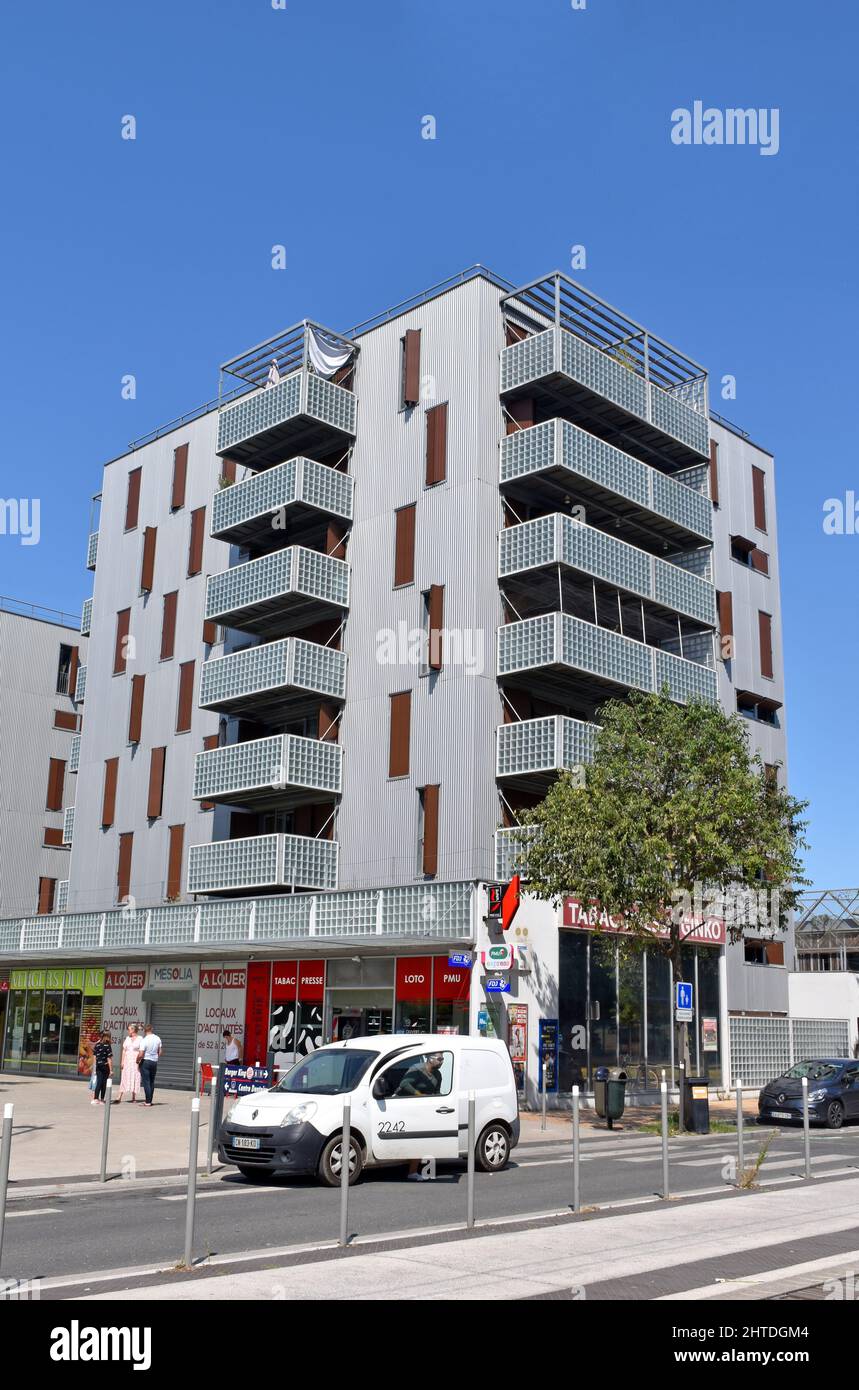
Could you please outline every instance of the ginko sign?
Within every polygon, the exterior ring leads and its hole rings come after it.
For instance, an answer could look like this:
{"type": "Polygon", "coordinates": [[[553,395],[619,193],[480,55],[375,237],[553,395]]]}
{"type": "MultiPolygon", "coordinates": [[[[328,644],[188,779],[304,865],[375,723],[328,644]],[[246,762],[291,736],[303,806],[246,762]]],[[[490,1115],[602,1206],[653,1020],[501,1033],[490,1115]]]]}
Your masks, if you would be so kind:
{"type": "MultiPolygon", "coordinates": [[[[587,906],[576,899],[566,899],[563,906],[563,925],[570,927],[629,935],[631,930],[628,924],[621,918],[610,916],[597,902],[587,906]]],[[[690,916],[681,920],[679,927],[681,939],[689,943],[716,946],[724,945],[726,941],[726,924],[722,918],[697,918],[690,916]]],[[[653,924],[649,929],[655,936],[664,937],[669,936],[669,927],[653,924]]]]}

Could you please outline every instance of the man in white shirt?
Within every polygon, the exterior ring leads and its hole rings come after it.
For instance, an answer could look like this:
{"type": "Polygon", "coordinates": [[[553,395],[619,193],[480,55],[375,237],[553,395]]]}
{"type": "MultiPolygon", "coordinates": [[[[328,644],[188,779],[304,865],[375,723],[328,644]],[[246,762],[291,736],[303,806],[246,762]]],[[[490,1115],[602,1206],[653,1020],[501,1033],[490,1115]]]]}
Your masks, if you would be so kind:
{"type": "Polygon", "coordinates": [[[141,1079],[145,1097],[143,1106],[152,1107],[158,1061],[161,1055],[162,1047],[161,1039],[154,1033],[151,1024],[147,1023],[144,1030],[143,1045],[140,1054],[140,1061],[141,1079]]]}
{"type": "Polygon", "coordinates": [[[224,1056],[226,1064],[232,1064],[237,1063],[240,1059],[240,1048],[232,1032],[228,1028],[223,1035],[225,1050],[224,1056]]]}

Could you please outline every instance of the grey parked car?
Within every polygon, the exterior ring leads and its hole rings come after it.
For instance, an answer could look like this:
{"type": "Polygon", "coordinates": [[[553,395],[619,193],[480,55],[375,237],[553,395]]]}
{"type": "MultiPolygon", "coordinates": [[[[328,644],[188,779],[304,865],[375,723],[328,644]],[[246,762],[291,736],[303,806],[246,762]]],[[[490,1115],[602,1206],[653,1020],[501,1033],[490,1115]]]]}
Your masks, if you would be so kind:
{"type": "Polygon", "coordinates": [[[809,1116],[811,1122],[824,1124],[831,1129],[840,1129],[846,1121],[859,1118],[859,1061],[851,1059],[830,1059],[800,1061],[760,1090],[758,1107],[760,1122],[780,1121],[802,1121],[803,1108],[802,1091],[802,1077],[808,1077],[809,1116]]]}

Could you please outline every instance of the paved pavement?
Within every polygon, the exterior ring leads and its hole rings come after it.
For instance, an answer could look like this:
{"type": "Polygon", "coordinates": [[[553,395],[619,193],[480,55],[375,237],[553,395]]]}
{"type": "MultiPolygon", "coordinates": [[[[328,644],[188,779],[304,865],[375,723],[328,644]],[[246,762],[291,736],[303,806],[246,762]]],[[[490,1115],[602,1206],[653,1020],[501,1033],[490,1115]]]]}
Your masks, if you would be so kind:
{"type": "MultiPolygon", "coordinates": [[[[90,1104],[90,1093],[83,1082],[0,1073],[0,1103],[14,1103],[14,1121],[11,1178],[13,1186],[48,1182],[67,1183],[96,1178],[99,1172],[104,1109],[90,1104]]],[[[179,1173],[187,1168],[191,1092],[159,1090],[151,1109],[125,1101],[112,1106],[110,1124],[111,1171],[130,1171],[137,1175],[179,1173]]],[[[570,1138],[570,1114],[549,1112],[544,1132],[539,1114],[522,1115],[522,1139],[527,1142],[551,1143],[570,1138]]],[[[630,1111],[611,1133],[621,1135],[640,1130],[642,1124],[658,1122],[658,1109],[638,1108],[630,1111]]],[[[608,1135],[605,1122],[598,1119],[592,1110],[582,1110],[582,1131],[608,1135]]],[[[201,1105],[200,1152],[205,1156],[208,1139],[208,1096],[201,1105]]],[[[733,1118],[735,1111],[730,1103],[712,1102],[711,1113],[714,1117],[733,1118]]],[[[756,1113],[756,1098],[748,1097],[745,1111],[750,1122],[756,1113]]]]}
{"type": "Polygon", "coordinates": [[[849,1289],[859,1266],[859,1184],[854,1177],[795,1188],[742,1194],[590,1219],[583,1217],[524,1230],[499,1231],[363,1253],[277,1264],[262,1270],[226,1273],[204,1278],[175,1275],[159,1281],[139,1279],[124,1295],[115,1289],[83,1295],[93,1299],[194,1300],[414,1300],[668,1298],[689,1300],[781,1297],[829,1278],[849,1289]]]}

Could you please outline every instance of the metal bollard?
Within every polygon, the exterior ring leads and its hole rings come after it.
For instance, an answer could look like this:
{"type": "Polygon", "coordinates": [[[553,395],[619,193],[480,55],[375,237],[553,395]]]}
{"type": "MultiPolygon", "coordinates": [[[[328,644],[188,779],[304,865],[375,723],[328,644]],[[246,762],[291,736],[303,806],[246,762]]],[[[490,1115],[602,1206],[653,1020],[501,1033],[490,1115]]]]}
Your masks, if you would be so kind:
{"type": "Polygon", "coordinates": [[[578,1085],[574,1085],[572,1089],[572,1128],[573,1150],[573,1212],[577,1213],[580,1209],[580,1116],[579,1107],[580,1093],[578,1085]]]}
{"type": "Polygon", "coordinates": [[[200,1095],[201,1093],[202,1069],[202,1059],[199,1055],[196,1060],[195,1077],[195,1094],[200,1095]]]}
{"type": "Polygon", "coordinates": [[[744,1120],[742,1094],[742,1081],[737,1077],[736,1086],[736,1114],[737,1136],[737,1162],[738,1166],[737,1179],[737,1187],[741,1186],[745,1167],[744,1144],[744,1120]]]}
{"type": "Polygon", "coordinates": [[[103,1183],[107,1181],[107,1166],[110,1122],[112,1103],[112,1079],[109,1078],[106,1083],[105,1098],[100,1170],[100,1181],[103,1183]]]}
{"type": "Polygon", "coordinates": [[[662,1196],[666,1201],[670,1195],[669,1172],[668,1139],[668,1090],[667,1083],[664,1079],[660,1085],[661,1116],[662,1152],[662,1196]]]}
{"type": "Polygon", "coordinates": [[[184,1260],[184,1267],[191,1267],[193,1256],[198,1148],[200,1113],[200,1099],[196,1095],[191,1102],[191,1123],[189,1153],[184,1260]]]}
{"type": "Polygon", "coordinates": [[[0,1266],[2,1266],[2,1254],[5,1223],[13,1123],[13,1104],[6,1104],[3,1111],[2,1134],[0,1134],[0,1266]]]}
{"type": "Polygon", "coordinates": [[[348,1209],[349,1181],[351,1150],[351,1104],[350,1099],[344,1100],[341,1145],[340,1223],[339,1240],[339,1246],[346,1246],[348,1242],[348,1209]]]}
{"type": "Polygon", "coordinates": [[[685,1086],[686,1073],[685,1060],[681,1060],[679,1064],[679,1093],[678,1116],[678,1134],[684,1134],[684,1108],[685,1086]]]}
{"type": "Polygon", "coordinates": [[[207,1140],[207,1175],[211,1177],[213,1170],[213,1154],[218,1130],[220,1126],[219,1065],[214,1065],[212,1079],[210,1084],[209,1129],[207,1140]]]}
{"type": "Polygon", "coordinates": [[[546,1076],[546,1069],[544,1065],[542,1080],[541,1105],[541,1131],[545,1131],[547,1127],[547,1099],[546,1076]]]}
{"type": "Polygon", "coordinates": [[[475,1220],[475,1196],[474,1191],[475,1169],[475,1148],[476,1144],[475,1123],[475,1091],[468,1091],[467,1115],[468,1123],[467,1182],[467,1209],[466,1228],[470,1230],[474,1228],[475,1220]]]}
{"type": "Polygon", "coordinates": [[[807,1076],[802,1076],[803,1119],[804,1143],[804,1156],[805,1178],[810,1179],[812,1175],[811,1166],[810,1135],[809,1090],[807,1076]]]}

